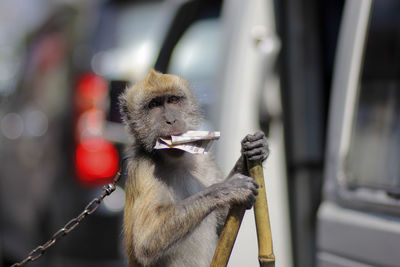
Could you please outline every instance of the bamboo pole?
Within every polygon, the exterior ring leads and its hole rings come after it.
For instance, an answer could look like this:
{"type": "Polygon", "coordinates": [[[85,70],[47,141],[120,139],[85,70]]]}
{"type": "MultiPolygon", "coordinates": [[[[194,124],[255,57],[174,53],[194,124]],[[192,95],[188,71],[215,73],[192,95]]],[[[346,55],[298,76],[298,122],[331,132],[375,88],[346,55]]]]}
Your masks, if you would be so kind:
{"type": "Polygon", "coordinates": [[[246,209],[241,206],[235,205],[237,206],[232,207],[228,214],[227,219],[224,226],[218,241],[217,247],[214,254],[210,267],[220,267],[227,266],[232,250],[234,244],[242,221],[246,209]]]}
{"type": "Polygon", "coordinates": [[[266,196],[264,177],[262,166],[260,162],[256,163],[252,163],[247,161],[250,176],[253,177],[259,186],[258,193],[254,207],[254,211],[257,233],[258,244],[259,252],[259,262],[261,267],[267,266],[271,267],[275,266],[275,257],[273,253],[273,247],[271,230],[269,217],[268,204],[266,196]]]}
{"type": "MultiPolygon", "coordinates": [[[[259,185],[259,193],[256,198],[254,209],[256,223],[259,251],[259,262],[261,267],[275,267],[275,258],[272,247],[272,237],[271,233],[265,187],[263,171],[261,162],[252,163],[247,162],[250,176],[254,178],[259,185]]],[[[218,242],[210,267],[220,267],[227,266],[232,250],[235,241],[245,212],[244,208],[240,206],[234,206],[230,211],[218,242]]]]}

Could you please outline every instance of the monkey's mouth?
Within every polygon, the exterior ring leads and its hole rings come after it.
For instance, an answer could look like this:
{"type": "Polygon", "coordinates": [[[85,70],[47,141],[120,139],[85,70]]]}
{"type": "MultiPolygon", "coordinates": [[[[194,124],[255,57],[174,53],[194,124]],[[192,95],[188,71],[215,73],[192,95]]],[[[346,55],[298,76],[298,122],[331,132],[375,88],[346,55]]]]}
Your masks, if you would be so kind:
{"type": "Polygon", "coordinates": [[[158,137],[161,138],[168,139],[172,137],[170,136],[178,136],[183,134],[187,131],[186,130],[184,131],[169,131],[165,133],[164,133],[158,137]]]}
{"type": "Polygon", "coordinates": [[[186,153],[185,151],[177,149],[172,148],[170,149],[166,149],[164,150],[166,154],[174,158],[180,157],[186,153]]]}
{"type": "Polygon", "coordinates": [[[159,137],[159,138],[164,139],[171,139],[171,136],[178,136],[184,133],[171,133],[173,134],[164,135],[159,137]]]}
{"type": "Polygon", "coordinates": [[[159,138],[156,142],[154,149],[160,150],[165,149],[176,149],[185,151],[194,154],[202,154],[207,153],[211,145],[214,140],[219,139],[221,133],[217,131],[216,132],[208,131],[189,131],[179,136],[173,135],[167,138],[159,138]]]}

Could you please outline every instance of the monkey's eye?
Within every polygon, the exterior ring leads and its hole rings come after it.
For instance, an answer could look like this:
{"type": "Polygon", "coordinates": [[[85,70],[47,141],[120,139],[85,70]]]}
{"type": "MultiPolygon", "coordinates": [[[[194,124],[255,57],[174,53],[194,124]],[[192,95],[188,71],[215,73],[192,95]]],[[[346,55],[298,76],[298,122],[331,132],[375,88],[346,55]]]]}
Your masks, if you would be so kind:
{"type": "Polygon", "coordinates": [[[148,109],[149,108],[151,109],[162,105],[162,101],[159,99],[152,99],[148,105],[148,109]]]}
{"type": "Polygon", "coordinates": [[[178,103],[181,99],[181,97],[177,96],[170,96],[167,101],[168,101],[168,103],[174,104],[178,103]]]}

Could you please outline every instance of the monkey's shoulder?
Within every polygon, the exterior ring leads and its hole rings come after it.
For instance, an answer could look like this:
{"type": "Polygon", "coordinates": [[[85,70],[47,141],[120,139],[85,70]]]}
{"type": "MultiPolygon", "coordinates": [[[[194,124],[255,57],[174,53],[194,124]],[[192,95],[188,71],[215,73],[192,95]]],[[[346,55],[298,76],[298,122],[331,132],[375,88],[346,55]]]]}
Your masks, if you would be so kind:
{"type": "Polygon", "coordinates": [[[132,157],[129,161],[126,168],[127,176],[126,175],[125,189],[127,194],[136,196],[149,193],[153,191],[161,186],[160,184],[154,177],[155,164],[149,159],[145,157],[132,157]]]}

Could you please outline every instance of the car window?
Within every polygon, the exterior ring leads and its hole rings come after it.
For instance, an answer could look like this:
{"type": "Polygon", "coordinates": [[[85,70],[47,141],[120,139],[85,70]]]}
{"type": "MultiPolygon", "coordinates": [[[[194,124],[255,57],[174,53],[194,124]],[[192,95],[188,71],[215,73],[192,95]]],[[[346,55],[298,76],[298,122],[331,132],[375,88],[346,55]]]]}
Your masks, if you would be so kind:
{"type": "Polygon", "coordinates": [[[219,66],[220,56],[220,45],[221,27],[219,18],[202,19],[194,23],[187,29],[182,37],[177,44],[172,54],[167,72],[179,75],[183,77],[189,81],[192,90],[196,97],[199,101],[203,111],[207,124],[211,123],[212,119],[211,108],[216,95],[214,82],[216,73],[219,66]]]}
{"type": "Polygon", "coordinates": [[[400,166],[399,162],[400,154],[400,18],[399,14],[400,8],[398,1],[374,1],[371,12],[370,22],[364,55],[364,62],[360,78],[358,100],[348,154],[345,163],[345,174],[346,184],[350,186],[383,189],[394,194],[400,194],[400,166]]]}
{"type": "Polygon", "coordinates": [[[108,25],[115,25],[108,31],[101,30],[97,38],[105,43],[111,39],[110,34],[114,35],[114,42],[109,48],[99,47],[98,51],[94,56],[92,60],[92,67],[96,74],[100,75],[109,79],[118,80],[123,79],[135,82],[143,78],[155,61],[159,49],[173,14],[172,6],[166,2],[157,1],[153,2],[142,2],[119,6],[115,7],[113,15],[105,16],[103,24],[108,25]]]}

